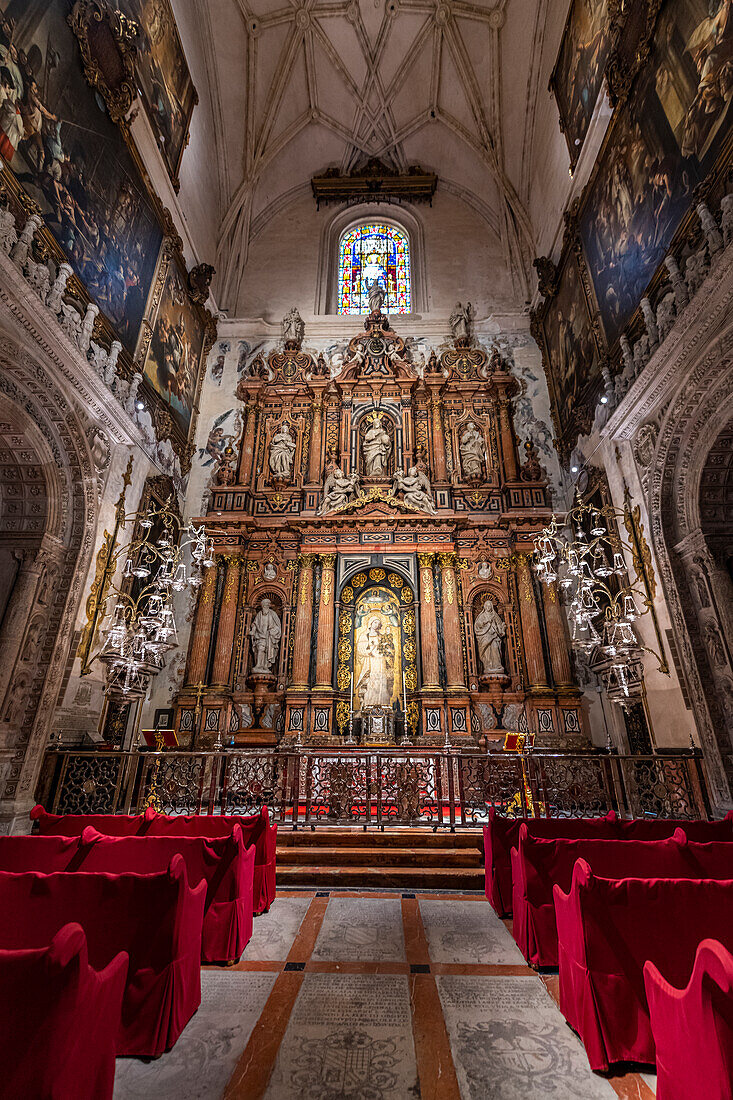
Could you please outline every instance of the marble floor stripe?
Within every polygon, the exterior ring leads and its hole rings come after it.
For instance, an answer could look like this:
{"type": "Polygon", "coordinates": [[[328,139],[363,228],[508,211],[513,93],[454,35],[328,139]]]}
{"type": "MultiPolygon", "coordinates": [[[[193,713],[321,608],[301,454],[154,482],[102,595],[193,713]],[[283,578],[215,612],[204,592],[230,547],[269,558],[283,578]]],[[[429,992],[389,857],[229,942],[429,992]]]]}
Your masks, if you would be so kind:
{"type": "Polygon", "coordinates": [[[420,1088],[420,1100],[462,1100],[451,1050],[451,1045],[442,1010],[436,982],[432,974],[413,974],[410,978],[410,995],[413,1031],[420,1088]]]}

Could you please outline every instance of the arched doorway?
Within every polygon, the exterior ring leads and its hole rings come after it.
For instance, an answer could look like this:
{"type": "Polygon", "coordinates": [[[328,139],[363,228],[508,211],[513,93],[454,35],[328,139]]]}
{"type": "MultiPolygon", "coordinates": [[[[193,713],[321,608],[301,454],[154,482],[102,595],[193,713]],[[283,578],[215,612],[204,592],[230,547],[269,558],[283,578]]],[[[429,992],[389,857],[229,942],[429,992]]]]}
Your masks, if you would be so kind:
{"type": "Polygon", "coordinates": [[[76,615],[93,547],[97,509],[97,482],[82,421],[47,369],[6,338],[0,346],[0,561],[3,582],[0,597],[0,832],[24,831],[69,654],[76,615]]]}
{"type": "Polygon", "coordinates": [[[661,422],[654,458],[650,469],[648,507],[656,556],[688,695],[702,744],[711,796],[719,809],[731,808],[733,784],[733,668],[730,662],[730,574],[720,548],[727,535],[730,542],[730,525],[731,477],[730,451],[733,426],[733,328],[729,327],[704,348],[695,364],[689,367],[661,422]]]}

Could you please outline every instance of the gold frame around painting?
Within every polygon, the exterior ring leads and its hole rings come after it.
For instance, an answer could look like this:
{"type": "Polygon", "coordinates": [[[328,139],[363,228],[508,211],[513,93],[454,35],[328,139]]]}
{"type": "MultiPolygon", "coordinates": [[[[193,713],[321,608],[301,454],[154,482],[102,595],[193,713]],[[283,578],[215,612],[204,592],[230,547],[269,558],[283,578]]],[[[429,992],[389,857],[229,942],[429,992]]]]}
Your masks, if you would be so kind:
{"type": "Polygon", "coordinates": [[[189,141],[191,121],[194,109],[200,100],[193,81],[170,0],[156,0],[163,12],[163,18],[159,19],[161,39],[168,31],[174,37],[173,48],[179,60],[185,92],[181,102],[176,101],[175,107],[181,116],[179,136],[170,153],[162,136],[145,77],[146,65],[152,80],[162,89],[171,106],[175,93],[160,66],[157,78],[153,68],[156,56],[155,44],[151,40],[148,28],[152,21],[145,18],[146,0],[122,0],[125,7],[139,25],[139,34],[136,66],[140,98],[150,125],[157,146],[176,194],[180,187],[179,175],[182,158],[189,141]]]}
{"type": "MultiPolygon", "coordinates": [[[[684,211],[680,216],[675,228],[660,250],[659,262],[649,272],[639,292],[632,295],[634,306],[623,313],[617,323],[612,323],[598,296],[602,268],[598,258],[589,252],[587,226],[599,224],[599,209],[590,207],[597,188],[612,178],[612,161],[620,152],[639,120],[632,117],[632,107],[644,86],[650,63],[654,60],[660,21],[677,0],[648,0],[643,7],[646,20],[641,31],[634,66],[624,68],[625,78],[616,90],[620,97],[597,157],[594,168],[571,214],[566,214],[578,236],[586,278],[585,282],[590,312],[596,323],[601,343],[617,360],[620,335],[624,332],[632,341],[645,330],[639,301],[645,296],[655,304],[658,290],[667,277],[663,256],[680,250],[681,244],[699,236],[699,223],[695,212],[696,198],[704,192],[713,202],[725,191],[725,177],[733,163],[733,127],[724,138],[718,149],[714,160],[702,177],[691,181],[684,211]],[[595,279],[588,276],[591,269],[595,272],[595,279]]],[[[630,15],[627,31],[640,25],[630,15]]],[[[637,218],[639,204],[635,202],[631,206],[637,218]]],[[[649,230],[648,238],[658,234],[658,226],[654,234],[649,230]]],[[[680,151],[680,159],[684,168],[684,158],[680,151]]]]}
{"type": "Polygon", "coordinates": [[[587,433],[591,429],[596,401],[602,386],[602,367],[606,358],[606,346],[602,329],[590,293],[590,280],[576,229],[577,206],[566,217],[566,228],[560,260],[554,273],[552,291],[531,316],[531,331],[541,350],[544,371],[547,379],[558,454],[563,462],[567,460],[579,435],[587,433]],[[589,352],[591,358],[591,368],[589,374],[571,394],[567,393],[567,377],[558,377],[559,364],[551,349],[550,324],[555,324],[559,332],[557,317],[561,307],[566,308],[563,298],[571,269],[575,274],[576,287],[574,304],[580,309],[580,321],[585,331],[579,336],[568,322],[569,336],[575,343],[568,355],[576,361],[576,368],[583,365],[589,352]]]}
{"type": "MultiPolygon", "coordinates": [[[[180,271],[183,285],[187,287],[187,271],[183,254],[183,243],[176,229],[170,212],[157,194],[124,118],[118,116],[115,121],[137,177],[136,186],[149,203],[152,221],[158,224],[160,243],[135,339],[124,344],[118,360],[118,375],[129,380],[136,369],[140,346],[146,333],[154,331],[169,263],[174,262],[180,271]]],[[[198,372],[188,431],[184,432],[168,411],[165,400],[147,383],[144,388],[150,397],[153,420],[160,439],[169,438],[185,472],[189,469],[198,398],[203,377],[202,363],[215,339],[215,321],[209,311],[188,295],[190,305],[201,326],[201,353],[198,357],[198,372]]],[[[104,72],[94,61],[94,54],[86,48],[85,20],[100,22],[113,33],[118,33],[117,47],[122,54],[129,54],[129,21],[107,20],[104,13],[110,9],[104,0],[77,0],[72,11],[74,19],[67,19],[70,35],[80,51],[80,77],[104,98],[108,107],[120,91],[120,85],[111,88],[105,87],[104,72]]],[[[45,218],[35,237],[34,251],[37,257],[48,256],[58,263],[70,260],[66,250],[46,223],[44,211],[20,182],[12,166],[5,162],[0,165],[0,196],[4,195],[20,225],[33,212],[45,218]]],[[[100,309],[94,325],[93,339],[108,347],[112,341],[121,339],[116,323],[100,309]]],[[[67,293],[83,308],[95,299],[75,272],[67,281],[67,293]]],[[[110,126],[114,120],[110,112],[110,126]]]]}

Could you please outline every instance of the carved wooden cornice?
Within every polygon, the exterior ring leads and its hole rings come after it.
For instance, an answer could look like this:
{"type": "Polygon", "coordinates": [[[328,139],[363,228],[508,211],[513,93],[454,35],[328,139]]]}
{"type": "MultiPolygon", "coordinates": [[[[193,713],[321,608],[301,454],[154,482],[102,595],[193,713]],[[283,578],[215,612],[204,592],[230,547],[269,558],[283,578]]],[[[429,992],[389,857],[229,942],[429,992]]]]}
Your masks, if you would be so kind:
{"type": "Polygon", "coordinates": [[[343,175],[336,169],[331,169],[322,175],[313,177],[310,184],[319,210],[321,204],[366,202],[377,200],[404,200],[410,202],[431,202],[437,186],[437,175],[425,172],[417,165],[410,166],[406,173],[400,173],[373,157],[366,165],[356,168],[349,175],[343,175]]]}

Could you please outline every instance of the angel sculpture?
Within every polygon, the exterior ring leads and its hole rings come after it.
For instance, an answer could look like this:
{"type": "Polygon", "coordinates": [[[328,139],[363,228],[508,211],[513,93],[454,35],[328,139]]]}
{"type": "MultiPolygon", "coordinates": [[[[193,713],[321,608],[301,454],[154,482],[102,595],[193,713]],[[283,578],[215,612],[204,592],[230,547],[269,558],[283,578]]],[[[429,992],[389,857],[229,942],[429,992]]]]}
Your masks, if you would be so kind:
{"type": "Polygon", "coordinates": [[[360,481],[359,474],[344,475],[340,466],[334,466],[325,479],[323,500],[319,510],[319,515],[340,508],[346,504],[360,493],[360,481]]]}
{"type": "Polygon", "coordinates": [[[404,503],[416,510],[435,514],[435,508],[432,498],[432,492],[428,476],[416,466],[412,466],[406,475],[399,470],[395,472],[393,480],[395,494],[401,491],[404,495],[404,503]]]}

